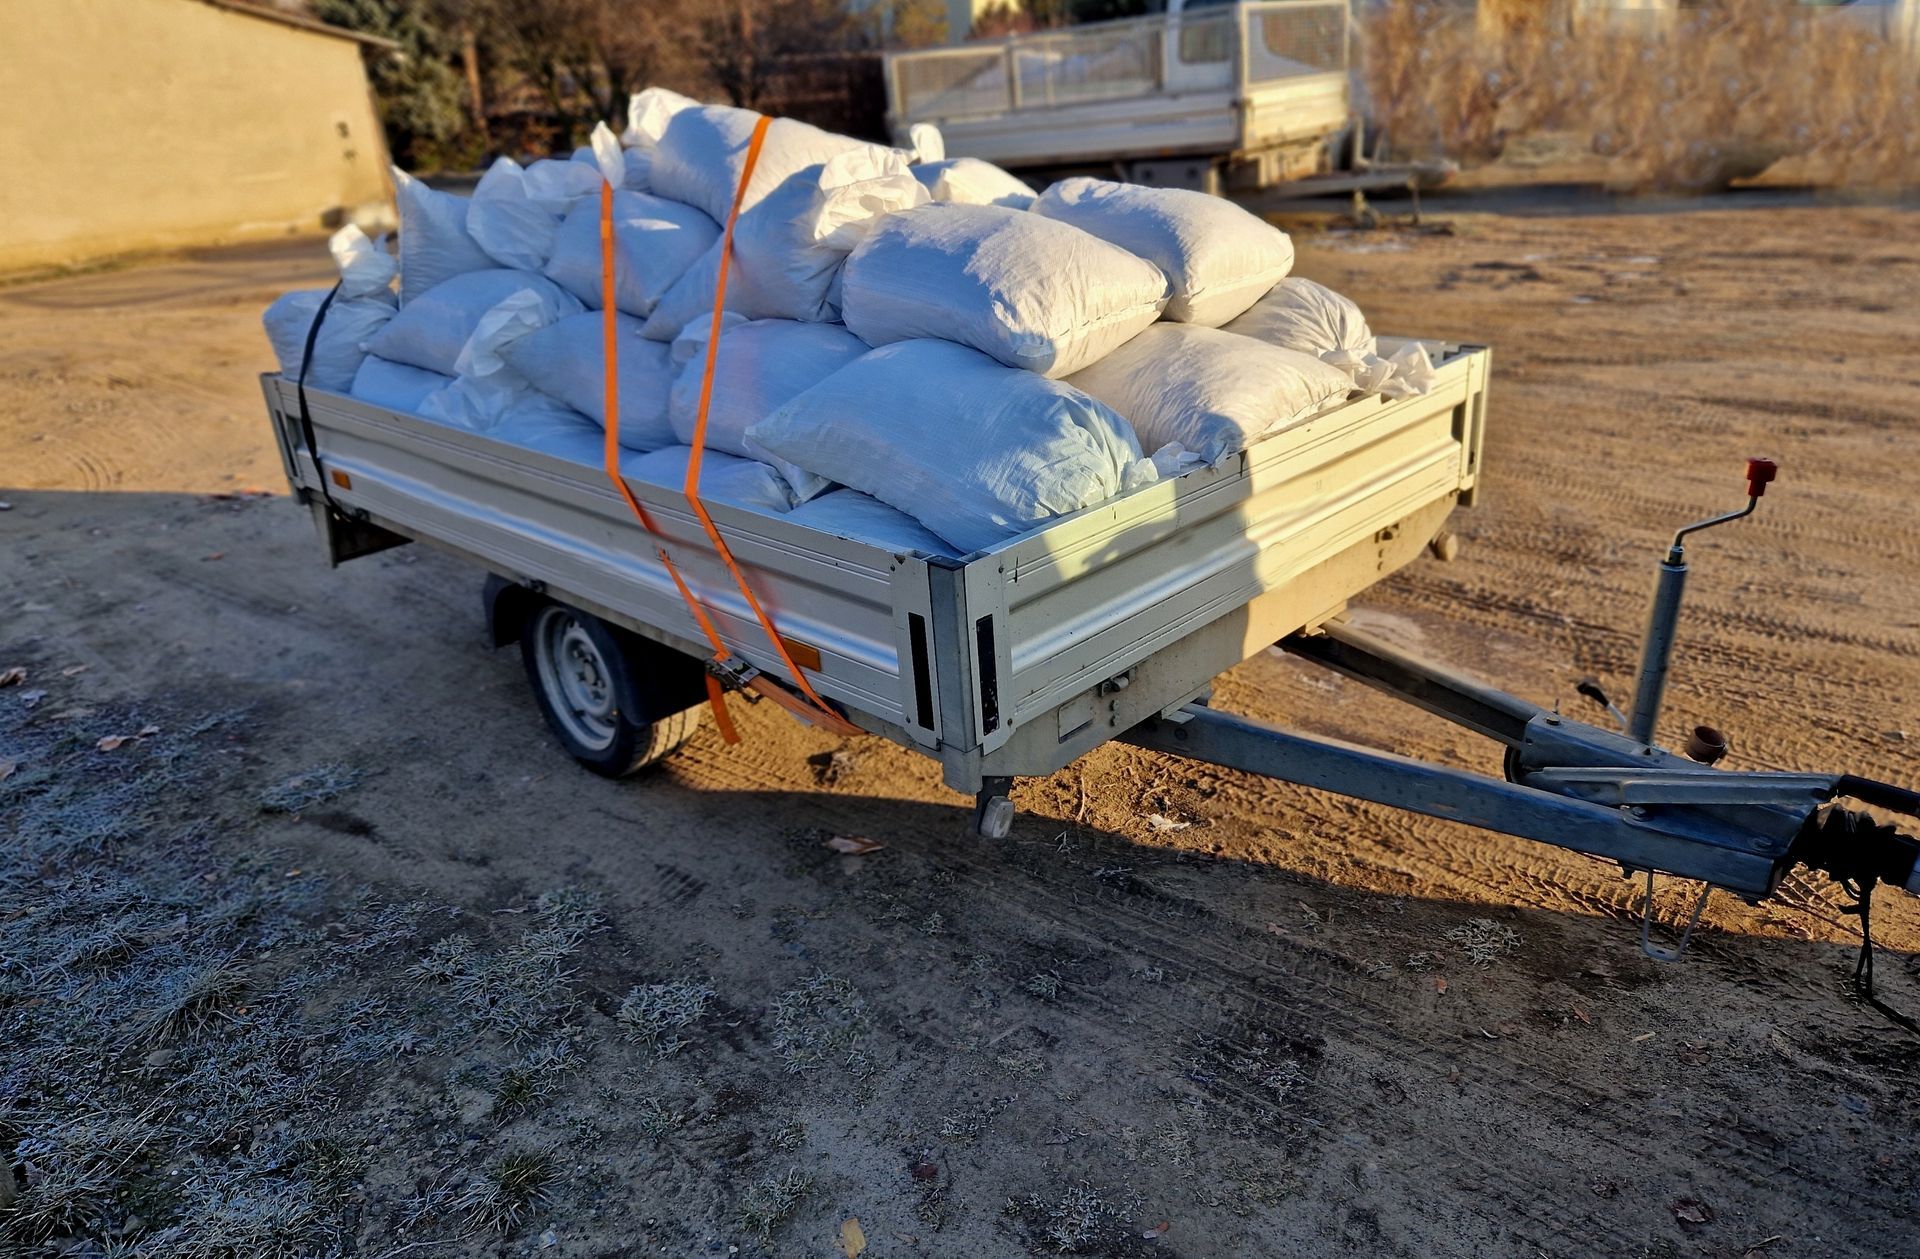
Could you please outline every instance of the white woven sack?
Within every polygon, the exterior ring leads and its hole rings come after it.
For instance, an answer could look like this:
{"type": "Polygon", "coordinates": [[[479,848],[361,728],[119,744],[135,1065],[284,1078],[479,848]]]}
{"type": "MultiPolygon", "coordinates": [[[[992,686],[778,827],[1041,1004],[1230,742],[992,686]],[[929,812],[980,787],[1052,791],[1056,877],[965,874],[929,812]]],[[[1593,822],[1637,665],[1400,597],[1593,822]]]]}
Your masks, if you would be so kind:
{"type": "Polygon", "coordinates": [[[401,303],[406,304],[450,278],[463,273],[494,268],[498,264],[467,234],[468,199],[435,190],[397,168],[392,169],[400,221],[398,241],[401,303]]]}
{"type": "MultiPolygon", "coordinates": [[[[620,190],[613,197],[616,308],[644,320],[666,292],[718,241],[720,230],[710,217],[693,207],[650,194],[620,190]]],[[[544,273],[594,310],[601,307],[602,279],[599,200],[597,196],[580,200],[562,222],[544,273]]]]}
{"type": "Polygon", "coordinates": [[[912,162],[918,164],[929,164],[943,161],[947,155],[943,133],[933,123],[919,122],[910,124],[905,156],[912,162]]]}
{"type": "Polygon", "coordinates": [[[1152,327],[1098,363],[1071,377],[1069,382],[1129,419],[1144,448],[1157,451],[1174,444],[1210,465],[1346,396],[1352,384],[1347,374],[1313,356],[1268,345],[1224,331],[1187,324],[1166,324],[1152,327]]]}
{"type": "Polygon", "coordinates": [[[353,379],[348,393],[356,399],[391,410],[402,412],[416,412],[427,397],[452,382],[451,377],[405,364],[396,363],[368,354],[353,379]]]}
{"type": "MultiPolygon", "coordinates": [[[[791,487],[774,467],[762,462],[708,449],[703,456],[698,492],[703,501],[717,501],[752,510],[782,515],[791,509],[795,501],[791,487]]],[[[647,453],[622,457],[622,475],[679,493],[683,491],[692,448],[682,444],[647,453]]]]}
{"type": "Polygon", "coordinates": [[[397,261],[385,248],[386,237],[370,238],[356,225],[348,224],[329,237],[329,249],[340,275],[339,299],[383,297],[392,302],[392,285],[398,269],[397,261]]]}
{"type": "Polygon", "coordinates": [[[928,556],[952,556],[954,549],[907,514],[869,495],[850,489],[836,489],[796,506],[788,517],[791,521],[840,537],[872,545],[894,553],[915,553],[928,556]]]}
{"type": "MultiPolygon", "coordinates": [[[[483,174],[468,204],[467,232],[497,266],[538,271],[550,256],[559,222],[573,198],[556,208],[548,201],[535,199],[529,192],[527,174],[512,158],[501,157],[483,174]]],[[[570,161],[544,164],[560,166],[572,172],[580,190],[575,197],[596,189],[600,181],[597,168],[570,161]]]]}
{"type": "Polygon", "coordinates": [[[683,110],[699,107],[699,102],[664,87],[651,87],[630,95],[628,105],[628,123],[619,138],[621,144],[629,150],[651,155],[657,148],[672,117],[683,110]]]}
{"type": "Polygon", "coordinates": [[[604,448],[601,430],[594,422],[567,405],[542,393],[529,391],[507,408],[489,434],[493,438],[577,464],[599,467],[604,464],[604,448]]]}
{"type": "Polygon", "coordinates": [[[1114,411],[1066,383],[1004,366],[984,354],[950,342],[921,339],[875,349],[803,393],[749,431],[749,440],[772,454],[823,478],[867,493],[911,516],[963,554],[991,547],[1050,519],[1083,509],[1157,477],[1154,464],[1143,456],[1132,428],[1114,411]]]}
{"type": "Polygon", "coordinates": [[[915,176],[928,190],[933,201],[999,206],[1021,210],[1030,209],[1035,200],[1035,194],[1027,184],[998,166],[977,158],[963,157],[917,163],[912,169],[915,176]]]}
{"type": "MultiPolygon", "coordinates": [[[[724,236],[698,258],[665,293],[645,321],[640,334],[653,341],[670,342],[710,319],[719,280],[719,268],[724,236]]],[[[749,320],[771,317],[782,305],[777,296],[762,293],[738,264],[737,256],[728,267],[725,312],[749,320]]]]}
{"type": "MultiPolygon", "coordinates": [[[[585,311],[534,331],[505,347],[501,354],[509,366],[539,391],[554,398],[603,427],[606,421],[603,314],[585,311]]],[[[668,345],[640,338],[638,320],[616,313],[620,445],[632,450],[649,451],[673,444],[676,438],[668,416],[668,397],[677,371],[668,345]]]]}
{"type": "Polygon", "coordinates": [[[1064,180],[1051,186],[1033,205],[1033,213],[1076,226],[1154,263],[1168,276],[1171,291],[1164,318],[1214,328],[1238,316],[1288,274],[1294,262],[1294,248],[1288,235],[1226,199],[1191,190],[1148,187],[1081,177],[1064,180]]]}
{"type": "MultiPolygon", "coordinates": [[[[653,192],[700,208],[717,221],[725,223],[735,199],[753,130],[760,116],[755,111],[724,106],[699,106],[671,112],[656,148],[649,178],[653,192]]],[[[835,134],[791,119],[777,118],[770,122],[741,208],[750,207],[795,173],[845,152],[866,152],[877,162],[889,149],[835,134]]]]}
{"type": "MultiPolygon", "coordinates": [[[[839,278],[847,255],[884,215],[925,203],[929,197],[900,155],[889,152],[877,159],[867,151],[853,151],[796,173],[741,216],[736,223],[728,272],[726,310],[749,319],[779,318],[823,322],[839,321],[839,278]]],[[[722,248],[718,242],[668,292],[648,320],[644,336],[670,341],[712,310],[722,248]]]]}
{"type": "Polygon", "coordinates": [[[1070,225],[1003,207],[935,203],[882,218],[850,255],[843,272],[841,305],[847,327],[871,345],[917,338],[937,338],[971,346],[1008,365],[1059,378],[1098,360],[1160,317],[1167,281],[1156,266],[1070,225]]]}
{"type": "Polygon", "coordinates": [[[488,356],[514,337],[582,310],[579,301],[544,277],[536,274],[496,268],[459,274],[414,299],[369,341],[368,349],[384,358],[449,375],[460,375],[464,370],[483,373],[495,367],[488,356]]]}
{"type": "MultiPolygon", "coordinates": [[[[348,391],[366,356],[366,346],[396,314],[392,295],[384,294],[347,300],[335,297],[321,323],[307,368],[306,385],[337,392],[348,391]]],[[[330,290],[320,289],[290,292],[275,300],[262,315],[263,326],[280,365],[281,374],[291,380],[299,379],[309,333],[330,290]]]]}
{"type": "Polygon", "coordinates": [[[1300,276],[1289,276],[1240,316],[1224,326],[1224,330],[1246,336],[1279,347],[1320,356],[1339,351],[1352,351],[1364,356],[1377,353],[1377,342],[1360,307],[1349,299],[1316,282],[1300,276]]]}
{"type": "MultiPolygon", "coordinates": [[[[649,192],[649,176],[651,168],[652,155],[650,150],[628,149],[621,154],[618,171],[620,177],[614,186],[631,191],[649,192]]],[[[576,148],[571,157],[572,161],[598,167],[601,160],[593,145],[583,145],[576,148]]]]}
{"type": "MultiPolygon", "coordinates": [[[[839,325],[784,320],[729,322],[722,334],[715,363],[705,438],[707,448],[773,463],[788,479],[801,500],[825,490],[827,483],[785,460],[770,456],[747,438],[747,431],[794,397],[865,354],[870,347],[839,325]]],[[[673,344],[673,357],[682,364],[669,396],[669,416],[677,441],[691,443],[698,416],[710,325],[702,322],[673,344]]]]}
{"type": "Polygon", "coordinates": [[[421,401],[415,413],[422,417],[470,431],[488,431],[494,429],[509,411],[526,400],[534,392],[521,380],[497,376],[484,377],[462,374],[421,401]]]}

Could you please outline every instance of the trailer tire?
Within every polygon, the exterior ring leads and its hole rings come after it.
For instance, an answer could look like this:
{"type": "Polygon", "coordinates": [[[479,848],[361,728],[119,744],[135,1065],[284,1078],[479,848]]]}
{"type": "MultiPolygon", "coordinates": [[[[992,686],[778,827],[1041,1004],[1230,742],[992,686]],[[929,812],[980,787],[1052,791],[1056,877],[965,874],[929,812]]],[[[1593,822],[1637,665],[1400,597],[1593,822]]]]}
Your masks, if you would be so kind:
{"type": "Polygon", "coordinates": [[[650,719],[644,717],[646,691],[639,671],[644,662],[617,631],[597,617],[549,600],[530,612],[518,641],[529,682],[546,723],[570,755],[588,770],[608,778],[626,777],[673,754],[695,733],[702,718],[697,706],[650,719]]]}

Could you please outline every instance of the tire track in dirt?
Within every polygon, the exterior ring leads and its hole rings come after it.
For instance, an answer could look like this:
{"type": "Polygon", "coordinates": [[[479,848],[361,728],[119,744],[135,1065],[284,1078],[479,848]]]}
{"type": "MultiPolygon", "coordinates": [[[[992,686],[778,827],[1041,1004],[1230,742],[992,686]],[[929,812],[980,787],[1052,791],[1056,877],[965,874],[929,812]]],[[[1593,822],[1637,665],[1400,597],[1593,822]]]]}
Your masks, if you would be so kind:
{"type": "MultiPolygon", "coordinates": [[[[1286,1017],[1322,1035],[1338,1029],[1379,1056],[1406,1061],[1411,1043],[1367,1038],[1339,1018],[1338,1011],[1353,1007],[1360,990],[1332,980],[1332,968],[1353,965],[1347,958],[1295,960],[1290,967],[1233,965],[1234,954],[1206,954],[1178,944],[1164,928],[1168,917],[1213,922],[1212,912],[1181,902],[1165,902],[1160,915],[1144,914],[1113,892],[1095,891],[1090,896],[1064,879],[1007,877],[1021,871],[994,871],[936,841],[901,839],[894,844],[957,872],[964,884],[999,912],[1016,907],[1016,921],[1030,921],[1050,935],[1084,938],[1115,954],[1145,954],[1180,970],[1190,991],[1213,993],[1212,1004],[1225,1011],[1245,997],[1239,988],[1281,975],[1327,989],[1322,999],[1298,996],[1289,1002],[1263,1000],[1257,1010],[1286,1017]],[[1140,935],[1115,935],[1130,924],[1140,935]]],[[[784,757],[752,755],[745,764],[716,758],[688,777],[712,777],[713,786],[739,789],[744,776],[770,792],[805,789],[784,757]]],[[[1149,1012],[1170,1043],[1193,1030],[1176,1019],[1112,1002],[1096,989],[1080,995],[1105,1015],[1086,1024],[1103,1041],[1127,1029],[1135,1035],[1149,1012]]],[[[1539,1211],[1528,1197],[1492,1192],[1502,1211],[1481,1214],[1497,1231],[1502,1217],[1531,1219],[1564,1245],[1575,1239],[1558,1224],[1553,1211],[1539,1211]]],[[[1478,1157],[1470,1144],[1458,1144],[1454,1157],[1481,1169],[1487,1187],[1500,1182],[1500,1167],[1478,1157]]],[[[1252,1094],[1242,1097],[1246,1122],[1263,1120],[1264,1101],[1252,1094]]],[[[1443,1075],[1444,1050],[1419,1045],[1435,1075],[1443,1075]]],[[[942,952],[915,939],[906,948],[935,961],[942,952]]],[[[1355,1127],[1363,1127],[1363,1108],[1356,1105],[1339,1113],[1355,1127]]],[[[1597,1219],[1581,1232],[1594,1236],[1597,1219]]],[[[1622,1247],[1629,1238],[1614,1236],[1622,1247]]]]}
{"type": "MultiPolygon", "coordinates": [[[[1348,958],[1285,940],[1290,966],[1222,966],[1220,956],[1174,946],[1166,924],[1176,920],[1183,926],[1216,921],[1211,911],[1177,898],[1154,898],[1158,913],[1142,911],[1120,893],[1100,891],[1084,896],[1079,889],[1042,880],[1027,886],[1014,870],[991,871],[964,860],[948,867],[1000,912],[1013,907],[1016,920],[1040,925],[1049,936],[1078,938],[1110,954],[1143,955],[1176,971],[1184,1008],[1196,1005],[1216,1011],[1226,1024],[1249,1021],[1245,1008],[1286,1015],[1285,1021],[1320,1038],[1333,1027],[1380,1061],[1403,1065],[1411,1058],[1406,1045],[1371,1039],[1340,1019],[1353,989],[1335,982],[1332,975],[1352,965],[1348,958]],[[1334,991],[1330,998],[1248,996],[1248,989],[1264,990],[1277,979],[1297,980],[1310,976],[1308,983],[1334,991]],[[1106,928],[1113,917],[1140,930],[1120,941],[1106,928]]],[[[1199,1021],[1152,1004],[1124,1003],[1096,986],[1077,989],[1073,999],[1045,1005],[1049,1026],[1062,1022],[1082,1028],[1079,1043],[1105,1043],[1119,1039],[1142,1046],[1163,1045],[1176,1052],[1204,1030],[1199,1021]]],[[[1442,1142],[1458,1164],[1478,1169],[1482,1177],[1471,1188],[1483,1196],[1471,1209],[1494,1237],[1511,1228],[1516,1217],[1532,1221],[1542,1233],[1527,1240],[1538,1247],[1550,1237],[1567,1244],[1575,1241],[1563,1210],[1512,1190],[1502,1165],[1483,1156],[1476,1142],[1447,1133],[1442,1142]]],[[[1278,1111],[1274,1099],[1218,1079],[1197,1092],[1233,1113],[1251,1130],[1272,1128],[1278,1111]]],[[[1364,1129],[1373,1118],[1359,1101],[1343,1106],[1328,1095],[1319,1098],[1330,1114],[1353,1130],[1364,1129]]],[[[1578,1235],[1610,1237],[1623,1248],[1633,1241],[1596,1217],[1583,1223],[1578,1235]]],[[[933,965],[945,960],[943,952],[929,943],[909,939],[903,950],[933,965]]],[[[1444,1049],[1417,1045],[1438,1077],[1444,1049]]],[[[1227,1038],[1220,1047],[1253,1053],[1256,1045],[1227,1038]]],[[[1505,1134],[1517,1141],[1527,1130],[1515,1127],[1505,1134]]],[[[1354,1076],[1365,1076],[1364,1064],[1355,1064],[1354,1076]]],[[[922,1036],[938,1030],[921,1024],[922,1036]]]]}
{"type": "MultiPolygon", "coordinates": [[[[1608,1217],[1583,1209],[1584,1202],[1578,1195],[1559,1199],[1540,1197],[1540,1186],[1515,1186],[1513,1168],[1562,1165],[1554,1145],[1540,1145],[1520,1138],[1539,1122],[1531,1116],[1525,1126],[1496,1133],[1436,1134],[1423,1130],[1423,1142],[1437,1144],[1459,1164],[1477,1168],[1482,1175],[1477,1183],[1464,1186],[1500,1208],[1497,1214],[1476,1205],[1475,1211],[1499,1232],[1502,1220],[1529,1219],[1546,1233],[1572,1245],[1565,1253],[1590,1253],[1594,1238],[1612,1242],[1610,1253],[1627,1253],[1639,1240],[1615,1229],[1608,1217]],[[1480,1152],[1492,1148],[1508,1152],[1502,1161],[1491,1161],[1480,1152]]],[[[1403,1067],[1425,1056],[1429,1075],[1455,1078],[1462,1064],[1474,1062],[1474,1054],[1450,1054],[1443,1048],[1370,1034],[1369,1022],[1357,1021],[1345,993],[1320,998],[1292,993],[1274,996],[1271,987],[1256,986],[1253,996],[1237,988],[1229,998],[1224,987],[1216,987],[1216,1004],[1251,1003],[1269,1013],[1283,1011],[1291,1019],[1304,1020],[1316,1033],[1346,1037],[1349,1049],[1356,1044],[1372,1051],[1377,1060],[1403,1067]]],[[[1224,970],[1244,982],[1252,980],[1244,967],[1235,972],[1219,954],[1199,956],[1167,947],[1144,949],[1149,957],[1178,969],[1184,987],[1204,992],[1224,970]]],[[[1330,1103],[1324,1094],[1313,1099],[1352,1130],[1378,1128],[1378,1116],[1367,1113],[1361,1103],[1330,1103]]],[[[1562,1119],[1559,1127],[1577,1126],[1592,1122],[1591,1106],[1558,1097],[1562,1119]]],[[[1247,1118],[1258,1123],[1272,1106],[1263,1097],[1242,1097],[1250,1109],[1247,1118]]],[[[1638,1143],[1608,1142],[1624,1164],[1641,1148],[1638,1143]]],[[[1133,1007],[1111,1010],[1116,1022],[1123,1013],[1134,1035],[1141,1020],[1133,1007]]],[[[1507,1079],[1511,1073],[1503,1067],[1478,1072],[1486,1080],[1507,1079]]],[[[1551,1182],[1583,1187],[1571,1169],[1551,1182]]],[[[1770,1183],[1764,1172],[1747,1174],[1745,1178],[1758,1187],[1770,1183]]],[[[1113,1029],[1097,1019],[1087,1026],[1111,1036],[1113,1029]]],[[[1285,971],[1288,978],[1302,978],[1300,969],[1285,971]]],[[[1645,1140],[1658,1139],[1660,1134],[1641,1130],[1645,1140]]],[[[1469,1045],[1466,1036],[1455,1036],[1457,1046],[1469,1045]]],[[[1488,1089],[1489,1096],[1504,1095],[1503,1090],[1488,1089]]],[[[1383,1025],[1372,1021],[1372,1031],[1383,1025]]]]}
{"type": "MultiPolygon", "coordinates": [[[[1404,1012],[1377,1007],[1354,980],[1355,958],[1324,954],[1296,940],[1262,940],[1246,927],[1236,928],[1240,938],[1262,947],[1227,949],[1196,933],[1176,939],[1160,929],[1160,922],[1114,896],[1095,894],[1104,913],[1090,914],[1057,884],[1041,879],[1011,883],[981,878],[976,881],[981,893],[1025,905],[1028,912],[1060,928],[1087,934],[1111,949],[1141,952],[1189,972],[1188,982],[1222,993],[1243,983],[1258,989],[1258,979],[1284,977],[1324,991],[1257,998],[1323,1032],[1331,1026],[1400,1062],[1431,1059],[1440,1051],[1403,1033],[1404,1012]],[[1276,966],[1272,955],[1277,948],[1287,948],[1292,967],[1276,966]],[[1109,926],[1133,926],[1126,935],[1108,930],[1109,926]]],[[[1555,1065],[1549,1058],[1523,1053],[1495,1053],[1501,1060],[1500,1078],[1507,1078],[1507,1068],[1524,1068],[1533,1074],[1527,1085],[1528,1100],[1557,1108],[1566,1124],[1591,1124],[1597,1111],[1608,1119],[1609,1142],[1624,1162],[1667,1134],[1642,1122],[1641,1099],[1571,1082],[1553,1085],[1555,1065]]],[[[1899,1200],[1863,1194],[1858,1186],[1788,1162],[1746,1141],[1714,1136],[1709,1147],[1727,1156],[1725,1166],[1759,1189],[1775,1184],[1780,1174],[1792,1171],[1797,1182],[1825,1188],[1836,1206],[1864,1199],[1896,1216],[1903,1208],[1899,1200]]],[[[1449,1037],[1456,1048],[1486,1049],[1462,1034],[1428,1024],[1423,1031],[1449,1037]]],[[[1474,1054],[1442,1057],[1450,1069],[1474,1062],[1474,1054]]],[[[1193,909],[1196,921],[1211,917],[1204,908],[1193,909]]],[[[1491,1082],[1496,1074],[1489,1069],[1482,1077],[1491,1082]]],[[[1597,1217],[1587,1224],[1605,1229],[1597,1217]]]]}

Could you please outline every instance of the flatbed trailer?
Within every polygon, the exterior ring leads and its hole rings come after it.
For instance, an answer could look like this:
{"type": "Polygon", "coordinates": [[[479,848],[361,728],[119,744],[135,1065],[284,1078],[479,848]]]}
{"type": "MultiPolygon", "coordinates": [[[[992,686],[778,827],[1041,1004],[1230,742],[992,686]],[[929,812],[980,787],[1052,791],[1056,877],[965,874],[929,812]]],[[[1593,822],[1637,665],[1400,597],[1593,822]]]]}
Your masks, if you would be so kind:
{"type": "Polygon", "coordinates": [[[1712,767],[1725,742],[1703,726],[1681,756],[1652,741],[1686,570],[1682,540],[1689,531],[1751,513],[1773,472],[1756,460],[1747,508],[1682,531],[1662,564],[1633,716],[1614,730],[1569,718],[1372,639],[1342,620],[1347,602],[1428,550],[1449,551],[1448,515],[1479,497],[1490,360],[1487,348],[1425,341],[1436,379],[1419,397],[1355,397],[1267,437],[1219,465],[1159,481],[962,558],[892,550],[822,532],[795,520],[711,501],[706,508],[783,640],[779,651],[740,594],[680,489],[625,479],[725,644],[718,659],[654,544],[596,461],[558,457],[266,374],[262,386],[293,494],[309,507],[333,564],[414,540],[454,553],[488,573],[484,606],[495,645],[517,644],[552,730],[589,769],[620,775],[671,754],[696,726],[710,678],[791,697],[790,658],[843,721],[939,760],[948,786],[974,796],[974,830],[990,838],[1008,834],[1014,779],[1049,774],[1112,739],[1567,847],[1645,874],[1668,873],[1758,901],[1796,864],[1825,871],[1864,899],[1880,881],[1920,894],[1920,842],[1883,817],[1920,817],[1920,792],[1842,774],[1729,772],[1712,767]],[[1505,776],[1499,779],[1228,716],[1206,702],[1217,675],[1275,644],[1505,744],[1505,776]]]}

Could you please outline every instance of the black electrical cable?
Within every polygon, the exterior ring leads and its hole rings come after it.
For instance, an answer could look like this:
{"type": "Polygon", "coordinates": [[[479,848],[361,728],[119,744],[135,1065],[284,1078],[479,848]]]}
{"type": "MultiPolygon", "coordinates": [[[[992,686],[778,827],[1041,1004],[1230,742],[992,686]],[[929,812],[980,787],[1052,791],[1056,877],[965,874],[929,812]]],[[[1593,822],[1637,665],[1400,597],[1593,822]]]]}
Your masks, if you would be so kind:
{"type": "Polygon", "coordinates": [[[1855,904],[1844,908],[1843,912],[1859,916],[1861,926],[1861,943],[1853,979],[1855,994],[1862,1002],[1896,1025],[1913,1034],[1920,1035],[1920,1022],[1894,1009],[1876,996],[1874,986],[1874,966],[1875,954],[1871,931],[1871,916],[1872,895],[1879,880],[1870,874],[1858,879],[1840,879],[1841,887],[1855,899],[1855,904]]]}

